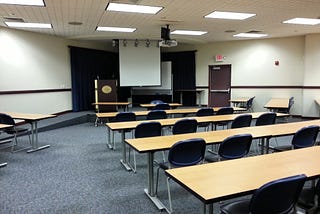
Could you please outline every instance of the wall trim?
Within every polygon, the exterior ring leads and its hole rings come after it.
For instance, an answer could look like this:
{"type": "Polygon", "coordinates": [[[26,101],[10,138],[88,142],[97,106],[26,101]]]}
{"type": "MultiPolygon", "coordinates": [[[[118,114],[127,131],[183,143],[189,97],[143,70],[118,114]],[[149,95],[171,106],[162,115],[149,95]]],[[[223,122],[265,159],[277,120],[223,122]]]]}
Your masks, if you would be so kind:
{"type": "Polygon", "coordinates": [[[44,89],[28,90],[22,90],[6,91],[0,91],[0,95],[7,95],[22,94],[26,94],[41,93],[45,93],[62,92],[66,92],[71,91],[71,88],[67,88],[63,89],[44,89]]]}

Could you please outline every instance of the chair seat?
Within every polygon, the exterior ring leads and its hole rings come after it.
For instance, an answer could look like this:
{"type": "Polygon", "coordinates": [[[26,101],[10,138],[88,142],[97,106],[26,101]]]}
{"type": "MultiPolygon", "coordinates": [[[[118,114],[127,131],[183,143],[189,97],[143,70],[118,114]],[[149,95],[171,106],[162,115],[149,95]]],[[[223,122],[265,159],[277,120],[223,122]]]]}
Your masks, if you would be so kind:
{"type": "Polygon", "coordinates": [[[221,205],[220,211],[221,209],[221,213],[226,214],[246,214],[250,213],[249,209],[250,199],[243,199],[245,200],[241,200],[229,203],[222,206],[221,205]]]}
{"type": "Polygon", "coordinates": [[[292,146],[290,145],[285,145],[281,146],[278,146],[273,148],[274,151],[277,152],[285,151],[293,149],[292,148],[292,146]]]}

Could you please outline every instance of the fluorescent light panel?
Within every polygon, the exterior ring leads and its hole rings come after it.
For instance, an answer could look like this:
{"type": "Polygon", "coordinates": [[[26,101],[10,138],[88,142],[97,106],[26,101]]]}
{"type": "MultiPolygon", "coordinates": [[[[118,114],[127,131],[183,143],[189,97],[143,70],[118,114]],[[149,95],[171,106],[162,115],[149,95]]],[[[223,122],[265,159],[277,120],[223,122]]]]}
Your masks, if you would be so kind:
{"type": "Polygon", "coordinates": [[[42,0],[0,0],[0,4],[9,4],[20,5],[37,6],[45,6],[44,1],[42,0]]]}
{"type": "Polygon", "coordinates": [[[33,23],[17,22],[5,22],[5,23],[8,27],[21,28],[52,28],[52,25],[51,24],[41,23],[33,23]]]}
{"type": "Polygon", "coordinates": [[[320,24],[320,19],[303,18],[302,18],[292,18],[294,19],[287,20],[282,23],[292,24],[296,24],[311,25],[315,25],[320,24]]]}
{"type": "Polygon", "coordinates": [[[99,31],[104,31],[119,32],[133,32],[137,29],[135,28],[131,28],[115,27],[104,27],[98,26],[96,30],[99,31]]]}
{"type": "Polygon", "coordinates": [[[205,18],[210,18],[225,19],[242,20],[249,18],[256,15],[256,14],[245,13],[229,12],[227,12],[215,11],[205,16],[205,18]]]}
{"type": "Polygon", "coordinates": [[[109,11],[127,12],[138,13],[155,14],[159,12],[163,7],[150,6],[138,5],[127,4],[115,3],[109,3],[106,10],[109,11]]]}
{"type": "Polygon", "coordinates": [[[257,38],[269,36],[267,34],[263,34],[251,33],[240,33],[232,36],[235,37],[240,37],[253,38],[257,38]]]}
{"type": "Polygon", "coordinates": [[[205,31],[199,31],[183,30],[176,30],[170,33],[171,34],[186,35],[202,35],[208,33],[205,31]]]}

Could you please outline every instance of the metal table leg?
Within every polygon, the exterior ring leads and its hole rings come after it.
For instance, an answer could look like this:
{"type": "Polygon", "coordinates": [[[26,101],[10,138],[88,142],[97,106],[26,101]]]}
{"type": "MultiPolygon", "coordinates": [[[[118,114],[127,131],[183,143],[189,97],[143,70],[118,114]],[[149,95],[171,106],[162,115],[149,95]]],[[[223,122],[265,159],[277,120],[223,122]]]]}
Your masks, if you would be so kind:
{"type": "Polygon", "coordinates": [[[32,137],[31,140],[32,148],[26,152],[29,153],[30,153],[38,151],[43,149],[51,147],[49,146],[51,145],[46,145],[39,147],[38,144],[38,134],[37,121],[32,121],[30,122],[31,128],[31,133],[32,137]]]}
{"type": "Polygon", "coordinates": [[[122,148],[123,146],[122,151],[122,157],[124,158],[120,159],[120,163],[124,166],[127,171],[131,171],[132,169],[128,164],[126,154],[126,145],[124,141],[125,141],[125,133],[123,129],[121,132],[121,138],[122,148]]]}

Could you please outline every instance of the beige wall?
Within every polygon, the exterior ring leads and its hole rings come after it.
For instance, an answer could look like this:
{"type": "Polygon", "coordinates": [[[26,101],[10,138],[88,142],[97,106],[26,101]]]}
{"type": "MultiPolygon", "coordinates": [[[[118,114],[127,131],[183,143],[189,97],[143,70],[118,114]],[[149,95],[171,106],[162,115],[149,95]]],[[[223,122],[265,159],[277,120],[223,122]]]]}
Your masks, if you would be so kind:
{"type": "MultiPolygon", "coordinates": [[[[271,39],[248,40],[192,45],[179,44],[176,48],[163,48],[162,51],[179,51],[196,50],[196,86],[208,86],[208,65],[217,64],[214,60],[214,55],[221,54],[225,56],[224,64],[232,64],[232,86],[320,86],[320,33],[305,36],[271,39]],[[279,66],[274,65],[275,60],[281,61],[279,66]]],[[[115,51],[110,44],[103,42],[74,41],[56,37],[5,28],[0,28],[0,91],[54,89],[71,88],[71,77],[69,53],[68,45],[88,48],[115,51]]],[[[72,106],[71,92],[58,92],[54,93],[9,95],[0,95],[0,111],[20,111],[34,113],[53,113],[71,110],[72,106]]],[[[287,97],[294,96],[295,103],[291,112],[296,115],[311,116],[319,116],[319,111],[313,99],[320,98],[320,90],[311,88],[303,89],[233,89],[231,97],[256,96],[253,107],[255,111],[264,111],[263,105],[272,97],[287,97]]],[[[207,90],[202,96],[202,103],[207,105],[208,97],[207,90]]]]}

